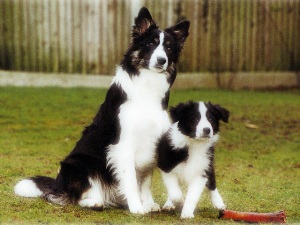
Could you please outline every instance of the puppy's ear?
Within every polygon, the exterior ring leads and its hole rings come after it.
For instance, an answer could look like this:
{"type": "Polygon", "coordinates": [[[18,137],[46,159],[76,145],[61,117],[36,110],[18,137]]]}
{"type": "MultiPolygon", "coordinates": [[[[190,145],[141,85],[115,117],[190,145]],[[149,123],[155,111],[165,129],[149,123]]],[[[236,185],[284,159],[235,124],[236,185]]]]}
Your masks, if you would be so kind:
{"type": "Polygon", "coordinates": [[[179,43],[181,48],[183,47],[185,41],[189,34],[188,31],[190,26],[190,22],[186,20],[181,22],[173,26],[166,29],[165,31],[173,35],[179,43]]]}
{"type": "Polygon", "coordinates": [[[132,34],[133,38],[139,37],[141,35],[151,26],[153,25],[156,26],[155,22],[154,22],[150,13],[147,8],[143,7],[144,8],[141,8],[139,12],[137,17],[135,19],[135,24],[133,27],[132,34]]]}
{"type": "Polygon", "coordinates": [[[208,103],[211,108],[211,109],[213,113],[216,117],[218,120],[222,120],[223,122],[228,123],[228,121],[230,113],[227,109],[224,108],[219,105],[215,105],[210,102],[208,103]]]}
{"type": "Polygon", "coordinates": [[[170,115],[173,123],[174,123],[180,120],[182,116],[183,112],[184,105],[185,104],[181,103],[176,106],[170,108],[170,115]]]}

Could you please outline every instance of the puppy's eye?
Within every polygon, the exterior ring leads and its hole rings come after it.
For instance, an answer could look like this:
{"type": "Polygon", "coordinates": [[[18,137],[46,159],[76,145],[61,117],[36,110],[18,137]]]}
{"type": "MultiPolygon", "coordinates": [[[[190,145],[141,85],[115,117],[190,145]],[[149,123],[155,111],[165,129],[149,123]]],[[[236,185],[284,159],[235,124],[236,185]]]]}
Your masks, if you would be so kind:
{"type": "Polygon", "coordinates": [[[197,117],[195,117],[191,120],[193,120],[193,122],[199,122],[199,118],[197,117]]]}
{"type": "Polygon", "coordinates": [[[208,121],[211,122],[214,120],[213,117],[208,117],[208,121]]]}

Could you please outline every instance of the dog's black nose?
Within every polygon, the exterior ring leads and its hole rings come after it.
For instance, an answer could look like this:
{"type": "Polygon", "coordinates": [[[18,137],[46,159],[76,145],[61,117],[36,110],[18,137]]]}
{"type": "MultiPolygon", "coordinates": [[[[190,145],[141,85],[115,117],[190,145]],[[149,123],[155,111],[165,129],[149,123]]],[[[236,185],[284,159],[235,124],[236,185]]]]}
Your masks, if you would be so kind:
{"type": "Polygon", "coordinates": [[[207,127],[206,127],[204,128],[203,129],[203,133],[206,135],[210,134],[211,129],[207,127]]]}
{"type": "Polygon", "coordinates": [[[157,58],[157,63],[160,65],[164,65],[166,62],[166,58],[160,57],[157,58]]]}

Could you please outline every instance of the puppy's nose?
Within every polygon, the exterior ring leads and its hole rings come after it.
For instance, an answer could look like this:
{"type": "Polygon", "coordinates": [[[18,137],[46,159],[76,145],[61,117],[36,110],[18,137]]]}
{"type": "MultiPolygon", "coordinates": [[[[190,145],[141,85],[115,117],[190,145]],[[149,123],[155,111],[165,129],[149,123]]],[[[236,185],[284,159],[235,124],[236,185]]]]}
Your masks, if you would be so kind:
{"type": "Polygon", "coordinates": [[[205,135],[209,135],[211,130],[210,128],[206,127],[204,129],[203,127],[203,132],[205,135]]]}
{"type": "Polygon", "coordinates": [[[166,63],[166,58],[162,57],[158,57],[157,59],[157,63],[162,66],[163,65],[166,63]]]}

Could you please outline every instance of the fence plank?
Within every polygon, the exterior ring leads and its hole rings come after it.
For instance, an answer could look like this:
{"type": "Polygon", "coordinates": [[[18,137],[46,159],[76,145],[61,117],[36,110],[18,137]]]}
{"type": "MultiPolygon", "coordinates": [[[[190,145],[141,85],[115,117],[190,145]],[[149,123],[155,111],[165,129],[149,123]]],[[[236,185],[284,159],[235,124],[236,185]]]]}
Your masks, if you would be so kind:
{"type": "Polygon", "coordinates": [[[284,6],[285,10],[285,16],[286,20],[285,31],[286,35],[285,36],[286,43],[286,47],[288,51],[287,53],[288,55],[287,64],[287,68],[288,66],[291,70],[293,67],[293,63],[291,63],[293,60],[293,54],[291,46],[293,41],[293,36],[291,35],[292,33],[291,29],[292,19],[291,15],[292,9],[292,0],[287,0],[287,4],[284,6]]]}
{"type": "Polygon", "coordinates": [[[225,25],[224,29],[222,26],[222,29],[226,30],[226,37],[224,45],[226,46],[226,54],[224,58],[225,64],[225,70],[232,70],[232,47],[231,45],[233,33],[232,29],[233,23],[231,17],[232,19],[232,6],[231,1],[225,1],[224,7],[226,8],[226,13],[224,19],[226,22],[225,21],[225,25]]]}
{"type": "Polygon", "coordinates": [[[294,17],[293,21],[295,21],[293,29],[294,31],[294,40],[295,40],[293,44],[294,44],[293,50],[294,52],[294,61],[295,66],[294,70],[300,70],[300,33],[300,1],[296,0],[295,1],[296,6],[294,11],[294,17]]]}
{"type": "Polygon", "coordinates": [[[50,40],[51,37],[50,28],[51,27],[49,23],[50,21],[50,4],[51,2],[47,0],[43,0],[42,2],[42,6],[43,5],[41,14],[43,18],[42,25],[42,32],[43,36],[42,41],[42,48],[43,52],[42,53],[44,58],[43,65],[43,71],[50,72],[51,72],[50,52],[51,41],[50,40]]]}
{"type": "Polygon", "coordinates": [[[5,68],[6,63],[5,56],[6,55],[4,35],[5,29],[5,21],[4,10],[5,6],[4,1],[0,1],[0,68],[5,68]]]}
{"type": "MultiPolygon", "coordinates": [[[[202,22],[202,29],[203,27],[201,34],[202,43],[203,43],[200,54],[202,68],[200,69],[205,70],[210,70],[209,65],[209,36],[208,31],[210,30],[209,23],[209,18],[208,20],[209,14],[209,2],[208,0],[204,0],[202,3],[202,18],[201,16],[202,22]]],[[[192,38],[188,37],[190,38],[187,41],[188,44],[188,41],[192,38]]]]}
{"type": "Polygon", "coordinates": [[[265,16],[264,33],[264,41],[263,39],[264,47],[265,62],[264,66],[265,70],[270,70],[271,66],[271,41],[270,43],[271,35],[270,16],[270,2],[267,0],[265,1],[264,2],[264,12],[265,16]]]}
{"type": "Polygon", "coordinates": [[[81,11],[82,9],[80,0],[73,0],[72,2],[73,16],[72,14],[73,21],[72,25],[73,47],[72,45],[73,51],[73,65],[74,71],[81,71],[82,54],[82,15],[81,11]]]}
{"type": "Polygon", "coordinates": [[[108,62],[108,54],[109,49],[108,46],[108,42],[112,41],[114,40],[109,40],[108,35],[108,30],[109,28],[108,23],[107,4],[108,4],[107,0],[105,0],[101,2],[101,16],[102,14],[101,23],[101,30],[102,40],[101,44],[102,48],[101,47],[101,52],[102,58],[101,56],[102,67],[104,71],[106,71],[108,70],[107,66],[108,62]],[[107,34],[104,33],[107,31],[107,34]]]}
{"type": "Polygon", "coordinates": [[[52,58],[52,64],[53,72],[57,73],[58,72],[60,71],[59,63],[60,61],[60,54],[59,50],[60,46],[59,31],[59,4],[58,0],[54,0],[52,1],[51,2],[51,22],[50,20],[51,26],[51,38],[52,46],[51,51],[50,58],[52,58]]]}
{"type": "MultiPolygon", "coordinates": [[[[245,22],[246,22],[245,13],[246,11],[245,4],[242,3],[244,2],[240,2],[239,9],[239,35],[238,42],[239,42],[238,46],[238,51],[244,53],[247,44],[245,41],[246,35],[246,31],[245,22]]],[[[245,58],[245,54],[239,54],[239,62],[237,70],[245,70],[245,63],[246,59],[245,58]]]]}
{"type": "MultiPolygon", "coordinates": [[[[116,13],[117,17],[115,21],[116,23],[115,28],[116,36],[118,37],[116,43],[115,42],[116,48],[116,55],[115,53],[116,59],[115,64],[119,63],[120,59],[120,58],[125,51],[124,46],[127,43],[123,43],[123,41],[122,36],[123,38],[126,34],[123,31],[125,30],[121,28],[124,26],[123,15],[123,11],[125,7],[124,5],[124,1],[122,0],[117,0],[116,5],[116,13]]],[[[100,45],[99,47],[99,52],[100,50],[100,45]]]]}
{"type": "Polygon", "coordinates": [[[113,73],[115,69],[112,69],[117,62],[116,63],[117,57],[116,59],[115,54],[108,54],[111,52],[116,52],[116,47],[115,43],[118,42],[119,37],[116,34],[115,25],[116,23],[114,9],[114,2],[112,1],[108,1],[107,7],[108,15],[108,28],[107,26],[108,34],[108,51],[107,58],[108,56],[107,67],[107,73],[113,73]]]}
{"type": "Polygon", "coordinates": [[[225,1],[222,2],[220,10],[221,10],[220,15],[220,35],[219,44],[220,48],[219,59],[219,70],[222,71],[226,71],[228,68],[229,57],[227,57],[227,43],[229,39],[228,22],[226,18],[227,14],[228,16],[227,6],[227,2],[225,1]]]}
{"type": "Polygon", "coordinates": [[[12,19],[13,14],[12,12],[13,8],[13,4],[12,2],[8,0],[4,0],[5,8],[4,12],[5,24],[4,38],[6,45],[7,56],[6,59],[6,65],[8,69],[13,69],[14,67],[14,60],[13,60],[15,55],[14,55],[13,36],[13,17],[12,19]]]}
{"type": "Polygon", "coordinates": [[[73,0],[65,0],[65,4],[66,8],[65,12],[66,16],[65,25],[66,34],[67,46],[66,52],[67,52],[66,56],[67,60],[67,69],[66,67],[67,72],[72,73],[74,65],[73,56],[74,47],[73,49],[74,43],[74,38],[72,30],[73,30],[73,17],[72,10],[73,12],[72,3],[73,0]]]}
{"type": "Polygon", "coordinates": [[[282,50],[281,42],[282,44],[281,35],[282,35],[281,32],[279,28],[281,23],[282,23],[281,12],[281,8],[280,4],[281,0],[275,0],[275,12],[276,12],[274,24],[274,34],[275,40],[278,46],[275,50],[275,60],[273,60],[277,63],[274,65],[273,64],[273,69],[274,67],[276,71],[277,70],[280,62],[281,62],[282,56],[281,58],[282,52],[281,54],[282,50]]]}
{"type": "Polygon", "coordinates": [[[44,50],[45,50],[43,44],[44,37],[43,30],[43,19],[44,21],[43,14],[43,10],[44,10],[43,6],[42,1],[40,2],[36,2],[36,16],[35,21],[36,19],[37,38],[37,71],[42,71],[44,70],[43,65],[45,59],[44,58],[44,50]]]}
{"type": "Polygon", "coordinates": [[[23,18],[24,26],[22,37],[23,35],[23,69],[26,71],[30,71],[31,69],[30,60],[31,62],[30,53],[30,30],[29,11],[29,3],[28,1],[24,1],[22,2],[23,6],[23,18]]]}

